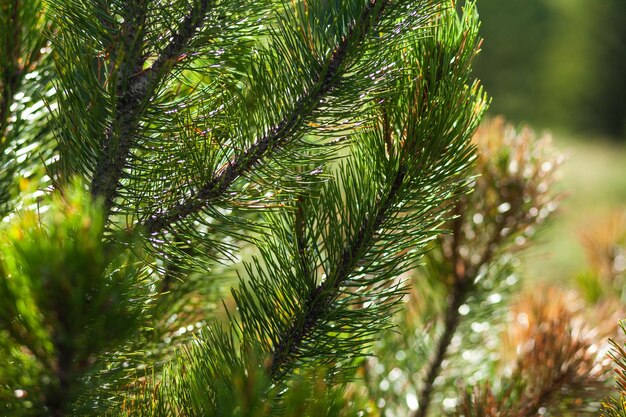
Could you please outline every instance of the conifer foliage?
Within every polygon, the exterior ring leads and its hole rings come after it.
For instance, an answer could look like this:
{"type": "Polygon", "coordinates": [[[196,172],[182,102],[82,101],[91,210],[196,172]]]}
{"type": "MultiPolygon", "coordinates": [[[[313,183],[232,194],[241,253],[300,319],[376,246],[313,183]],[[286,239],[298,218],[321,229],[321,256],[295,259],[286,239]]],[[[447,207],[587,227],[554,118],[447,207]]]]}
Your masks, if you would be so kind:
{"type": "MultiPolygon", "coordinates": [[[[513,245],[521,246],[554,207],[550,191],[553,162],[517,143],[479,144],[481,179],[472,179],[469,168],[474,160],[473,135],[489,102],[470,70],[480,46],[478,15],[471,1],[460,12],[451,0],[172,0],[5,0],[0,7],[0,283],[0,414],[14,416],[229,416],[362,415],[373,410],[366,395],[353,383],[378,339],[387,331],[409,285],[405,278],[429,249],[430,281],[440,279],[451,302],[444,310],[443,331],[428,357],[416,415],[426,415],[454,334],[461,329],[461,306],[479,297],[492,267],[500,278],[510,265],[496,262],[513,245]]],[[[559,389],[580,393],[605,386],[592,351],[595,345],[570,325],[578,317],[563,304],[559,318],[539,316],[524,335],[540,347],[516,358],[536,368],[515,367],[516,387],[496,392],[481,380],[459,395],[458,412],[464,415],[493,415],[494,403],[511,415],[533,415],[559,389]],[[543,360],[564,364],[557,373],[544,373],[543,360]],[[520,402],[513,404],[502,399],[513,391],[520,402]],[[547,324],[561,337],[549,338],[547,324]]],[[[569,411],[588,408],[584,401],[569,411]]]]}
{"type": "Polygon", "coordinates": [[[0,246],[0,411],[6,415],[216,416],[271,415],[356,415],[359,395],[345,395],[360,359],[387,326],[406,288],[401,274],[414,266],[450,214],[447,209],[468,187],[467,169],[473,158],[471,139],[488,101],[470,72],[479,45],[477,13],[470,2],[460,14],[448,0],[349,0],[345,1],[199,0],[15,0],[2,3],[0,133],[3,170],[0,180],[5,211],[0,246]]]}
{"type": "MultiPolygon", "coordinates": [[[[585,274],[586,285],[580,285],[581,292],[533,280],[530,286],[519,288],[524,273],[519,252],[529,246],[531,239],[554,213],[563,196],[554,187],[563,157],[552,147],[549,134],[538,136],[528,127],[517,129],[499,117],[484,120],[473,138],[479,154],[473,168],[472,193],[461,196],[454,204],[455,217],[449,221],[449,230],[431,243],[422,268],[412,272],[412,288],[403,301],[405,308],[393,317],[398,331],[385,333],[375,347],[375,354],[362,365],[368,394],[383,416],[539,416],[598,416],[601,403],[609,392],[609,338],[616,335],[616,324],[622,313],[619,270],[621,249],[614,240],[622,235],[611,227],[602,229],[605,233],[586,234],[588,247],[593,247],[597,265],[615,266],[602,288],[594,273],[585,274]],[[605,244],[591,244],[592,237],[596,238],[605,244]],[[584,302],[584,292],[594,295],[584,302]]],[[[610,224],[619,224],[616,218],[610,224]]]]}
{"type": "MultiPolygon", "coordinates": [[[[556,208],[561,196],[552,187],[561,158],[528,129],[516,130],[495,119],[476,131],[488,101],[470,70],[480,45],[477,11],[471,1],[461,9],[450,0],[247,0],[6,0],[0,7],[0,380],[0,416],[271,416],[440,415],[476,416],[594,415],[608,389],[603,340],[616,330],[599,322],[623,313],[617,302],[599,304],[623,286],[623,239],[614,226],[584,236],[592,270],[578,278],[591,309],[570,293],[544,286],[539,292],[513,297],[519,260],[515,255],[556,208]]],[[[624,350],[620,342],[612,342],[618,386],[623,392],[624,350]]],[[[624,392],[619,398],[605,400],[604,415],[624,415],[624,392]]]]}

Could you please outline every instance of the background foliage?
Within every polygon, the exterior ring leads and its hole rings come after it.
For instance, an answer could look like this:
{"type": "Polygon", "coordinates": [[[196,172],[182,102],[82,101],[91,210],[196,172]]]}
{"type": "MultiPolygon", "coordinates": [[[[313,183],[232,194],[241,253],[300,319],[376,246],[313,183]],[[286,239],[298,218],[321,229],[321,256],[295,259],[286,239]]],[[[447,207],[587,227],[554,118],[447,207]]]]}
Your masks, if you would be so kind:
{"type": "Polygon", "coordinates": [[[626,53],[623,46],[626,42],[626,5],[620,0],[590,2],[582,0],[541,0],[500,2],[496,0],[480,0],[479,5],[483,22],[482,32],[486,40],[481,56],[476,65],[476,73],[494,97],[492,112],[505,114],[515,122],[525,120],[538,127],[554,129],[578,136],[584,135],[603,136],[619,139],[626,138],[626,82],[623,75],[626,70],[626,53]]]}

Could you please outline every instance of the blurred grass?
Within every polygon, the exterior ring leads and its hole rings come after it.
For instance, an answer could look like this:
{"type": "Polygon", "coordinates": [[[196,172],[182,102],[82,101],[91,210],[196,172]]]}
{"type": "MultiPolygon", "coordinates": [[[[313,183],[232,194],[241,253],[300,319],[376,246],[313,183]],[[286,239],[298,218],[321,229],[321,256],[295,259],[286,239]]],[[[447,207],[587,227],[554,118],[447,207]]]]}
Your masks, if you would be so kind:
{"type": "Polygon", "coordinates": [[[589,138],[578,138],[555,133],[554,144],[567,155],[567,159],[561,168],[561,188],[566,197],[551,222],[540,234],[533,245],[524,257],[524,263],[530,282],[538,280],[565,282],[573,280],[576,275],[584,271],[587,267],[585,256],[580,240],[580,234],[591,227],[596,222],[604,220],[609,214],[619,210],[626,211],[626,144],[599,137],[589,138]]]}

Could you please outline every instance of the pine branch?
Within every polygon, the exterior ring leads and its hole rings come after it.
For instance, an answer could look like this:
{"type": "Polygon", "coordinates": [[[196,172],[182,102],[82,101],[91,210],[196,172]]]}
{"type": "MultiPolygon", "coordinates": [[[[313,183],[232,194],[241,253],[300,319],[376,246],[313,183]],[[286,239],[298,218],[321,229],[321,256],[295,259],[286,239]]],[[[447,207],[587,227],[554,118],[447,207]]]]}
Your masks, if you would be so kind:
{"type": "Polygon", "coordinates": [[[342,71],[342,67],[348,56],[349,49],[355,44],[360,43],[371,29],[372,21],[377,22],[390,1],[370,0],[359,19],[351,24],[348,33],[331,53],[327,62],[322,65],[325,69],[314,82],[311,90],[305,92],[295,103],[291,112],[269,130],[269,133],[258,139],[239,157],[235,157],[222,166],[212,178],[187,199],[173,207],[167,212],[150,217],[142,226],[148,233],[156,233],[161,231],[176,222],[197,213],[226,194],[234,182],[244,174],[252,170],[264,158],[287,143],[296,139],[294,134],[312,112],[319,107],[323,97],[333,90],[342,71]]]}
{"type": "Polygon", "coordinates": [[[279,343],[275,346],[271,361],[268,367],[268,372],[272,380],[280,380],[288,368],[288,364],[304,339],[319,323],[320,319],[328,308],[339,295],[340,289],[353,271],[361,256],[371,246],[394,204],[407,173],[405,168],[401,167],[398,171],[390,189],[378,199],[378,210],[374,216],[367,218],[352,241],[344,248],[339,265],[334,276],[330,277],[311,291],[305,304],[300,311],[299,315],[292,317],[291,322],[287,330],[279,339],[279,343]]]}
{"type": "Polygon", "coordinates": [[[4,68],[2,73],[3,77],[0,81],[0,154],[2,154],[7,145],[5,137],[9,122],[10,110],[14,95],[18,88],[22,78],[22,71],[19,67],[18,61],[20,57],[21,41],[21,25],[19,21],[19,16],[20,0],[14,0],[11,9],[11,14],[8,18],[7,26],[13,28],[12,34],[5,37],[5,44],[1,47],[8,56],[6,57],[9,64],[8,68],[4,68]]]}
{"type": "Polygon", "coordinates": [[[17,175],[26,178],[39,180],[39,174],[43,171],[39,161],[48,158],[52,151],[52,145],[45,140],[49,120],[45,115],[45,109],[40,109],[40,100],[50,92],[50,78],[47,42],[53,34],[51,23],[44,14],[45,5],[39,0],[12,0],[1,3],[0,12],[0,88],[0,217],[4,217],[17,201],[14,198],[17,192],[17,175]],[[26,158],[20,157],[21,153],[26,153],[26,158]]]}
{"type": "MultiPolygon", "coordinates": [[[[156,273],[166,270],[161,293],[173,290],[172,279],[182,272],[184,251],[210,241],[221,225],[237,215],[220,210],[241,180],[260,167],[283,165],[286,173],[310,153],[318,157],[312,143],[298,143],[305,133],[323,131],[306,127],[310,121],[322,121],[324,131],[346,116],[355,125],[337,124],[355,139],[351,154],[325,185],[323,198],[316,199],[302,191],[304,180],[271,183],[276,173],[262,173],[250,196],[265,182],[297,205],[264,214],[281,227],[257,238],[263,260],[244,265],[251,278],[232,291],[238,307],[230,332],[215,331],[180,367],[182,375],[163,380],[163,414],[206,415],[269,405],[284,399],[276,386],[293,387],[290,372],[301,364],[351,364],[386,326],[403,290],[401,274],[413,266],[446,217],[448,204],[461,193],[464,173],[473,156],[469,140],[487,103],[478,84],[470,82],[469,64],[475,53],[472,39],[457,46],[455,32],[431,42],[430,29],[441,1],[354,0],[329,4],[316,1],[316,11],[309,14],[311,2],[298,2],[277,19],[284,26],[268,28],[269,38],[259,35],[263,55],[273,61],[248,67],[245,53],[223,60],[221,47],[237,38],[247,42],[249,33],[228,1],[192,0],[192,10],[187,14],[186,1],[162,2],[147,0],[111,1],[49,0],[65,30],[55,41],[57,70],[56,92],[60,174],[91,176],[90,195],[104,203],[104,215],[85,214],[69,203],[61,212],[72,216],[66,227],[55,223],[31,233],[36,239],[21,238],[27,227],[16,227],[27,256],[14,256],[2,304],[14,304],[15,312],[0,308],[0,317],[7,326],[21,325],[24,334],[45,335],[31,350],[45,342],[51,360],[42,367],[55,386],[44,386],[44,410],[56,415],[68,414],[74,398],[100,405],[111,385],[120,385],[114,376],[99,380],[94,363],[105,356],[102,368],[114,368],[122,346],[132,345],[150,316],[156,273]],[[151,233],[167,231],[169,239],[157,256],[132,256],[141,246],[105,228],[112,217],[122,223],[121,212],[151,233]],[[233,31],[200,49],[203,53],[219,46],[220,52],[179,65],[189,50],[212,36],[201,26],[210,19],[210,29],[233,31]],[[243,386],[249,395],[229,409],[223,406],[243,386]],[[162,109],[182,108],[185,103],[189,119],[169,115],[162,109]],[[213,25],[211,6],[226,17],[225,24],[213,25]],[[406,23],[419,22],[419,33],[398,31],[406,23]],[[222,96],[215,85],[226,79],[230,83],[222,96]],[[176,170],[186,156],[190,166],[182,174],[176,170]],[[134,251],[118,256],[108,252],[129,247],[134,251]],[[260,91],[263,99],[251,104],[245,102],[260,91]],[[255,385],[252,369],[257,369],[263,384],[255,385]],[[152,8],[167,3],[173,8],[153,12],[152,8]],[[308,21],[301,30],[286,25],[308,21]],[[237,121],[251,108],[252,118],[237,121]],[[285,71],[283,57],[294,58],[285,71]],[[198,99],[206,92],[209,104],[198,99]],[[225,63],[219,70],[204,70],[225,63]],[[31,304],[22,302],[34,293],[31,304]],[[172,229],[186,228],[177,236],[172,229]],[[243,402],[255,396],[256,404],[243,402]]],[[[260,1],[255,3],[255,12],[270,10],[260,1]]],[[[123,387],[130,405],[134,387],[123,387]]],[[[159,366],[152,355],[147,366],[159,366]]]]}
{"type": "Polygon", "coordinates": [[[445,314],[444,327],[443,332],[436,343],[435,354],[426,366],[427,371],[423,386],[418,396],[418,400],[419,408],[414,412],[414,417],[425,417],[428,411],[434,390],[434,383],[441,370],[441,366],[446,355],[450,344],[460,323],[460,317],[459,308],[464,304],[468,294],[473,286],[466,276],[461,279],[455,277],[455,283],[449,299],[449,304],[445,314]]]}
{"type": "Polygon", "coordinates": [[[149,2],[145,0],[133,0],[127,4],[127,14],[122,29],[122,48],[119,55],[121,59],[117,89],[118,99],[116,103],[114,120],[106,135],[101,156],[97,162],[91,185],[91,197],[101,197],[104,201],[105,212],[108,214],[113,206],[122,174],[138,133],[139,121],[144,111],[144,106],[153,94],[164,75],[173,69],[178,57],[188,45],[195,32],[203,24],[209,5],[209,0],[202,0],[194,6],[181,24],[178,31],[156,61],[147,70],[143,70],[145,59],[143,48],[147,10],[149,2]]]}
{"type": "Polygon", "coordinates": [[[200,0],[199,4],[196,3],[191,11],[185,18],[169,43],[154,63],[147,69],[143,71],[139,77],[132,82],[137,86],[145,85],[156,85],[161,78],[166,74],[170,72],[193,37],[196,32],[201,26],[211,5],[210,0],[200,0]]]}
{"type": "MultiPolygon", "coordinates": [[[[613,370],[616,384],[615,389],[617,395],[607,398],[603,403],[602,412],[601,417],[626,417],[626,350],[624,344],[610,338],[611,351],[608,355],[612,360],[614,365],[613,370]]],[[[619,321],[622,337],[626,332],[626,321],[619,321]]]]}
{"type": "Polygon", "coordinates": [[[448,204],[462,190],[460,174],[472,158],[469,140],[485,104],[480,88],[466,88],[469,75],[466,64],[475,54],[474,35],[467,35],[471,41],[463,42],[461,36],[451,36],[456,42],[444,49],[441,42],[425,36],[423,41],[407,40],[406,48],[399,48],[396,60],[404,63],[419,56],[417,75],[410,71],[393,86],[399,94],[388,96],[367,119],[374,124],[354,133],[355,144],[345,165],[340,165],[336,183],[331,181],[324,187],[320,196],[308,200],[306,234],[299,232],[297,207],[295,218],[275,221],[275,228],[283,228],[279,238],[267,240],[266,245],[259,245],[265,265],[255,262],[255,268],[247,267],[250,279],[234,294],[242,320],[241,331],[260,341],[270,358],[266,366],[267,373],[276,384],[280,384],[291,370],[313,358],[333,363],[359,356],[363,345],[373,341],[376,333],[385,327],[385,322],[403,290],[402,284],[395,280],[421,256],[424,244],[435,236],[435,230],[446,215],[448,204]],[[455,113],[448,118],[428,112],[425,106],[436,102],[438,108],[447,107],[448,99],[455,113]],[[303,240],[314,256],[305,267],[301,267],[303,240]],[[271,310],[280,320],[269,320],[266,316],[271,310]],[[428,100],[421,94],[426,86],[430,87],[428,100]],[[456,121],[454,130],[449,128],[450,119],[456,121]],[[450,56],[464,56],[452,62],[450,56]],[[451,62],[456,65],[452,68],[445,68],[451,62]]]}
{"type": "MultiPolygon", "coordinates": [[[[606,343],[604,329],[595,328],[593,333],[586,326],[585,311],[575,303],[577,295],[567,293],[548,287],[537,289],[518,301],[517,305],[513,306],[513,312],[525,311],[529,320],[527,324],[510,323],[507,327],[510,341],[514,342],[510,348],[518,351],[514,370],[510,378],[511,383],[519,385],[520,394],[515,402],[509,407],[510,415],[517,417],[534,417],[540,408],[544,406],[552,414],[558,414],[558,410],[567,410],[573,413],[585,414],[585,408],[591,403],[600,399],[607,390],[605,376],[611,365],[597,355],[596,349],[606,343]]],[[[614,329],[605,329],[612,333],[614,329]]]]}
{"type": "Polygon", "coordinates": [[[531,417],[541,414],[541,408],[551,415],[570,415],[591,416],[596,415],[599,401],[607,392],[607,373],[610,368],[610,362],[603,358],[603,352],[607,344],[607,338],[615,332],[615,327],[601,325],[597,327],[589,324],[590,315],[594,316],[593,322],[607,324],[608,315],[613,315],[612,311],[601,309],[588,310],[580,301],[579,294],[548,286],[535,286],[532,290],[527,291],[509,306],[509,319],[505,326],[500,342],[501,352],[499,365],[500,371],[493,375],[491,382],[483,381],[466,393],[455,415],[460,416],[479,416],[531,417]],[[490,386],[499,387],[494,392],[490,386]]]}
{"type": "MultiPolygon", "coordinates": [[[[50,210],[39,217],[33,212],[25,212],[21,218],[4,231],[0,244],[2,255],[0,264],[0,330],[9,334],[37,370],[39,377],[31,379],[36,373],[26,377],[23,383],[32,401],[28,415],[50,415],[56,417],[69,415],[73,402],[81,393],[96,388],[99,378],[93,373],[87,378],[88,373],[98,368],[97,362],[105,352],[110,354],[126,343],[146,318],[143,314],[147,294],[138,288],[142,279],[136,258],[118,247],[113,248],[103,242],[105,221],[98,207],[86,201],[82,186],[75,185],[62,196],[45,200],[50,210]],[[12,230],[20,230],[21,236],[16,235],[12,230]]],[[[0,362],[0,367],[17,365],[9,360],[0,362]]]]}
{"type": "MultiPolygon", "coordinates": [[[[533,144],[534,138],[529,130],[507,132],[503,121],[499,119],[485,125],[475,135],[474,140],[479,150],[475,173],[479,175],[472,194],[461,199],[455,209],[456,219],[450,224],[451,234],[440,238],[437,249],[441,254],[441,259],[432,262],[444,262],[440,270],[448,270],[452,281],[449,291],[450,300],[444,316],[443,332],[436,341],[435,354],[428,363],[426,376],[418,397],[419,408],[414,412],[414,417],[423,417],[427,415],[434,388],[433,384],[439,373],[453,337],[461,321],[459,307],[472,295],[481,295],[481,288],[474,284],[482,271],[486,270],[506,249],[513,251],[524,246],[510,247],[511,238],[528,233],[528,226],[541,224],[545,219],[530,214],[538,208],[551,206],[558,197],[551,189],[538,188],[536,177],[544,177],[549,183],[552,172],[539,173],[540,168],[549,165],[543,162],[555,159],[551,149],[546,149],[543,142],[533,144]],[[538,150],[536,155],[529,155],[522,151],[532,146],[538,150]],[[538,174],[520,176],[523,166],[538,174]],[[474,220],[475,216],[480,218],[479,223],[474,220]],[[517,167],[512,173],[509,167],[517,167]]],[[[559,163],[551,163],[555,168],[559,163]]]]}
{"type": "Polygon", "coordinates": [[[120,179],[137,130],[142,104],[146,98],[147,90],[147,85],[134,84],[132,79],[134,75],[141,72],[145,59],[142,52],[145,33],[145,24],[148,5],[145,0],[131,0],[126,5],[124,20],[121,31],[120,49],[117,56],[123,61],[119,65],[119,75],[117,81],[117,99],[114,119],[102,146],[102,153],[97,162],[91,184],[91,194],[94,198],[99,197],[104,200],[105,213],[110,213],[120,179]]]}
{"type": "MultiPolygon", "coordinates": [[[[3,13],[9,11],[10,15],[4,16],[3,23],[9,28],[14,29],[4,37],[4,44],[0,46],[0,51],[7,55],[2,57],[4,68],[0,68],[0,156],[9,145],[6,137],[8,133],[11,110],[15,94],[20,90],[25,76],[35,70],[43,54],[42,50],[48,39],[40,32],[42,28],[26,26],[20,17],[25,7],[34,7],[34,4],[23,4],[22,0],[13,0],[13,5],[4,7],[3,13]],[[35,35],[36,40],[31,49],[26,51],[27,55],[23,57],[22,50],[27,42],[23,38],[35,35]],[[23,36],[22,30],[28,31],[23,36]]],[[[40,11],[36,8],[30,13],[37,13],[40,11]]]]}
{"type": "Polygon", "coordinates": [[[419,408],[414,412],[414,417],[426,417],[434,390],[434,383],[441,370],[441,366],[445,358],[452,340],[461,322],[461,316],[459,309],[466,301],[469,295],[477,289],[474,283],[481,269],[490,264],[498,246],[503,237],[502,230],[504,226],[499,222],[488,241],[478,263],[472,264],[459,254],[459,250],[463,243],[463,232],[465,217],[469,210],[467,198],[463,197],[455,206],[454,213],[456,217],[452,222],[450,241],[450,248],[444,256],[451,269],[453,285],[449,292],[448,306],[444,316],[443,332],[436,341],[435,354],[428,363],[426,375],[423,382],[424,384],[418,395],[419,408]]]}

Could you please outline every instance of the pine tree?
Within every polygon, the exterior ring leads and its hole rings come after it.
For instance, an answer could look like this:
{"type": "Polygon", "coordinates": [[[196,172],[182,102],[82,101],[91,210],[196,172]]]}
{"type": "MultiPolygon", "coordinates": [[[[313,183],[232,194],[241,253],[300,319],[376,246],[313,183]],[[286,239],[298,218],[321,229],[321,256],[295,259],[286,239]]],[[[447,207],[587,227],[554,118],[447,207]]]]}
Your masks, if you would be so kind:
{"type": "Polygon", "coordinates": [[[407,288],[402,274],[413,268],[451,214],[449,207],[469,190],[468,167],[473,159],[472,135],[488,103],[478,83],[472,79],[471,66],[480,45],[477,14],[470,2],[460,15],[449,0],[360,0],[338,1],[207,0],[179,1],[135,0],[18,0],[2,2],[0,65],[1,192],[3,211],[0,266],[0,409],[4,415],[218,416],[269,415],[354,415],[359,409],[359,393],[347,394],[356,369],[385,328],[407,288]]]}
{"type": "MultiPolygon", "coordinates": [[[[572,293],[547,287],[505,303],[516,282],[516,253],[557,205],[551,186],[557,164],[545,140],[535,142],[529,129],[517,131],[495,119],[470,140],[487,102],[469,71],[479,46],[477,16],[472,3],[459,15],[448,1],[271,2],[33,1],[3,3],[0,58],[1,208],[3,219],[0,258],[0,409],[3,415],[211,416],[404,415],[403,402],[416,415],[501,416],[594,415],[608,386],[597,335],[613,334],[602,318],[621,314],[617,304],[595,305],[593,330],[587,325],[589,315],[572,293]],[[391,379],[400,398],[387,404],[376,389],[354,381],[360,375],[383,392],[391,379]],[[376,381],[378,367],[394,366],[387,379],[376,381]],[[388,331],[392,315],[400,324],[398,338],[388,331]],[[475,145],[479,155],[469,172],[475,145]],[[427,266],[414,272],[420,258],[427,266]],[[378,359],[365,359],[377,348],[378,359]]],[[[602,234],[585,236],[593,270],[578,279],[589,301],[613,297],[622,280],[615,233],[607,240],[602,234]]],[[[606,401],[605,415],[621,415],[623,398],[606,401]]],[[[613,342],[619,379],[623,351],[613,342]]]]}

